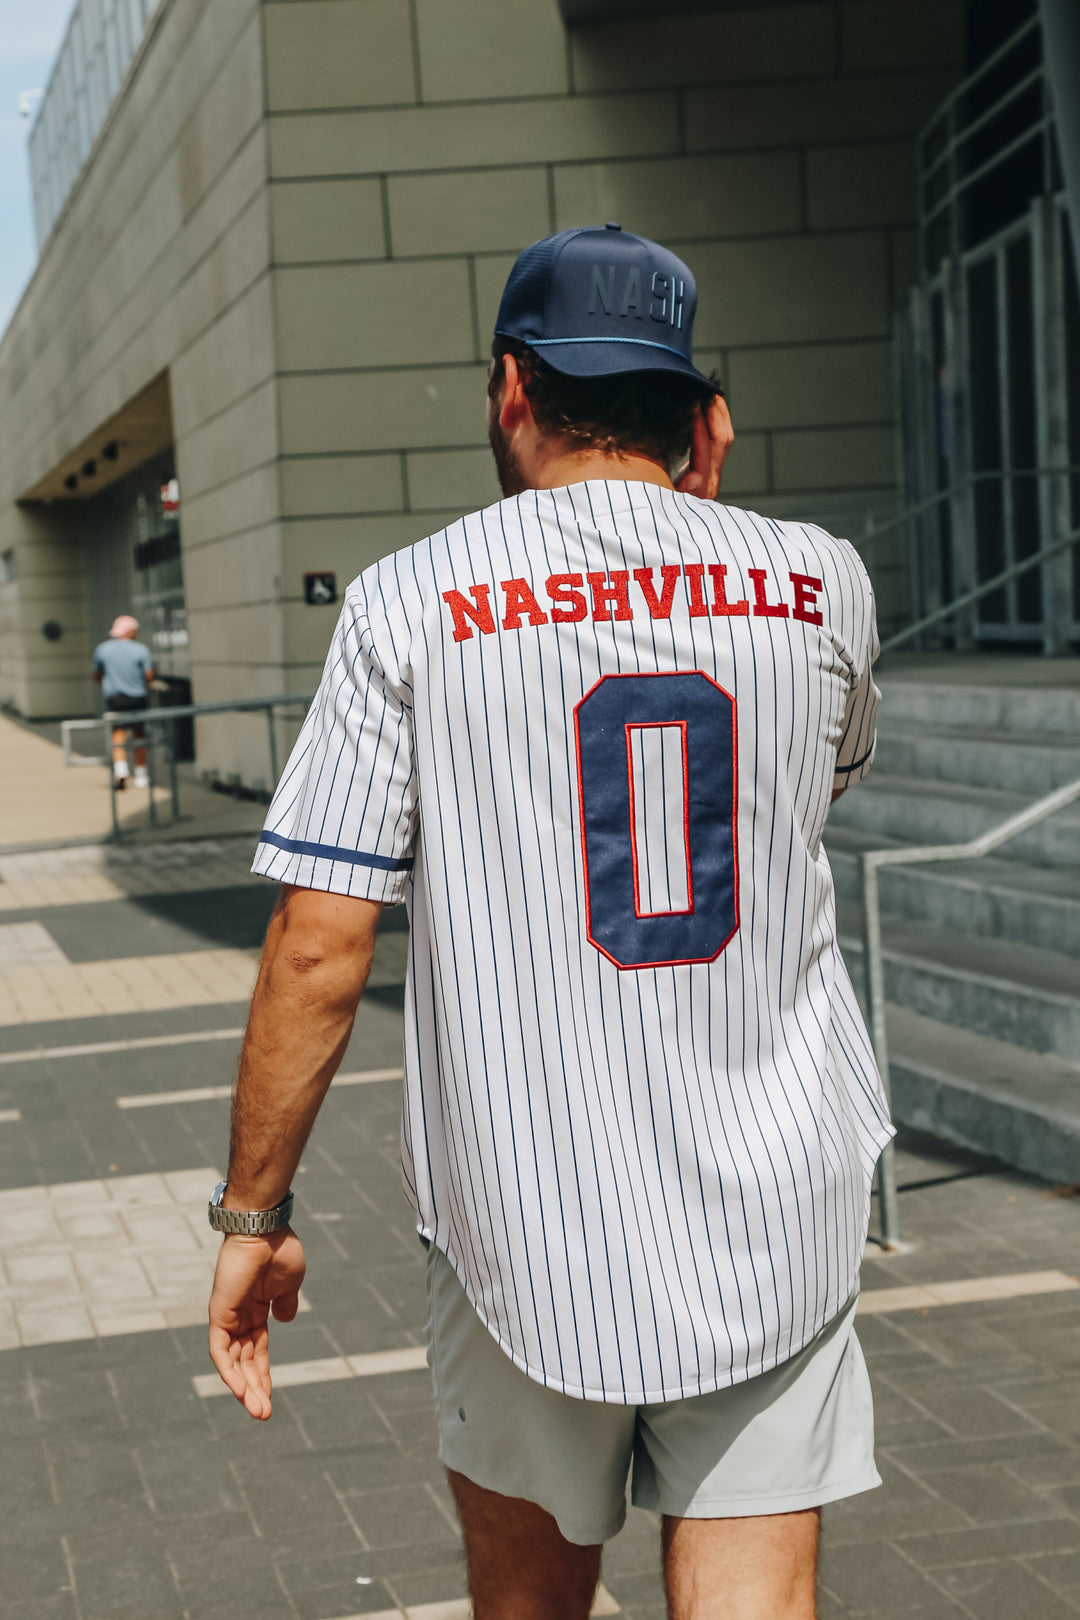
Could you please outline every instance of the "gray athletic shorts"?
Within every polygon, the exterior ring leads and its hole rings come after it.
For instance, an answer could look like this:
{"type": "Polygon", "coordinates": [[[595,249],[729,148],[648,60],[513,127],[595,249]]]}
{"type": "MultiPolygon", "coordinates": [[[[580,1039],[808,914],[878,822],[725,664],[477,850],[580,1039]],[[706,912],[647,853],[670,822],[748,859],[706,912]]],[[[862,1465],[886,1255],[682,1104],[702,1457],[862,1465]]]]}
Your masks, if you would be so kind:
{"type": "Polygon", "coordinates": [[[545,1388],[517,1368],[484,1327],[445,1256],[433,1246],[428,1251],[429,1342],[441,1460],[448,1467],[489,1490],[537,1503],[554,1517],[565,1539],[582,1546],[603,1542],[617,1533],[625,1519],[628,1474],[633,1505],[678,1517],[715,1518],[776,1514],[811,1508],[873,1488],[881,1483],[873,1458],[873,1410],[868,1375],[853,1325],[855,1299],[802,1351],[769,1372],[715,1392],[670,1403],[634,1407],[582,1400],[545,1388]]]}

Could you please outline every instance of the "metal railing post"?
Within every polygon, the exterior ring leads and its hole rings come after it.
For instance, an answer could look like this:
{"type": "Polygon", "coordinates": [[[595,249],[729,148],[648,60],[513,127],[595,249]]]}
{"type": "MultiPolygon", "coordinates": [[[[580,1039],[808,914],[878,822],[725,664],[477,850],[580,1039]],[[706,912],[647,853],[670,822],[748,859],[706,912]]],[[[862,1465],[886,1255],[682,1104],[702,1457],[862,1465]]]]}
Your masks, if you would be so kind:
{"type": "Polygon", "coordinates": [[[180,816],[180,809],[177,764],[177,722],[174,720],[169,723],[167,732],[171,806],[171,819],[173,823],[179,822],[180,816]]]}
{"type": "MultiPolygon", "coordinates": [[[[863,852],[860,859],[863,917],[864,975],[868,1024],[881,1079],[891,1109],[892,1099],[887,1036],[883,954],[878,871],[883,866],[910,866],[929,862],[956,861],[982,857],[1080,799],[1080,777],[1060,787],[970,841],[958,844],[917,846],[863,852]]],[[[899,1221],[893,1145],[889,1144],[880,1157],[878,1172],[881,1240],[885,1248],[895,1248],[899,1242],[899,1221]]]]}
{"type": "Polygon", "coordinates": [[[148,732],[144,727],[146,738],[146,749],[149,791],[149,824],[156,829],[158,825],[155,796],[155,738],[152,727],[148,732]]]}
{"type": "Polygon", "coordinates": [[[279,776],[277,745],[273,705],[267,705],[266,711],[268,726],[270,767],[270,788],[272,793],[276,788],[279,776]]]}
{"type": "Polygon", "coordinates": [[[115,841],[120,842],[121,834],[118,813],[116,783],[113,755],[113,727],[107,709],[103,718],[105,732],[105,744],[110,796],[110,804],[112,827],[112,835],[115,841]]]}
{"type": "MultiPolygon", "coordinates": [[[[864,977],[869,1030],[886,1099],[891,1109],[891,1089],[888,1052],[878,876],[874,852],[864,852],[861,859],[863,907],[864,977]]],[[[887,1249],[894,1249],[899,1241],[899,1215],[896,1183],[894,1146],[890,1141],[882,1151],[877,1170],[880,1234],[882,1245],[887,1249]]]]}

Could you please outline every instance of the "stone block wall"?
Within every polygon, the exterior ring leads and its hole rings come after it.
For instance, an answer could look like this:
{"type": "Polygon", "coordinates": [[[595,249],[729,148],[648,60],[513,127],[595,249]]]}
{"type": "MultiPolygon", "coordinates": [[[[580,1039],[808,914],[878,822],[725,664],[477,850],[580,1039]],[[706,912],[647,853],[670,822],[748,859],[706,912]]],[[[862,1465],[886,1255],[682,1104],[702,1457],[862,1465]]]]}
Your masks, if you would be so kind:
{"type": "MultiPolygon", "coordinates": [[[[204,699],[279,686],[282,678],[276,555],[278,544],[277,409],[271,299],[261,16],[256,0],[167,0],[158,12],[0,346],[0,550],[14,550],[16,578],[0,588],[0,699],[35,717],[92,710],[84,575],[94,564],[83,497],[94,487],[82,479],[76,496],[20,507],[21,497],[84,442],[93,453],[106,423],[123,422],[124,407],[162,373],[169,379],[177,463],[182,490],[185,563],[198,696],[204,699]],[[50,644],[39,633],[46,616],[63,624],[63,638],[50,644]]],[[[117,470],[126,471],[123,425],[117,470]]]]}
{"type": "MultiPolygon", "coordinates": [[[[698,356],[724,376],[738,433],[724,490],[738,504],[824,521],[861,545],[877,579],[883,621],[905,613],[900,547],[870,532],[892,513],[896,482],[891,323],[914,274],[915,134],[959,75],[962,51],[960,0],[821,0],[565,28],[553,0],[264,0],[270,188],[280,395],[286,600],[298,605],[304,567],[334,567],[345,578],[383,551],[497,495],[485,439],[482,374],[499,294],[516,252],[550,230],[611,219],[667,242],[687,259],[699,279],[698,356]]],[[[315,679],[330,611],[295,608],[286,653],[290,666],[315,679]]]]}
{"type": "MultiPolygon", "coordinates": [[[[165,0],[0,348],[0,552],[15,549],[17,579],[0,587],[0,696],[29,714],[85,713],[89,650],[78,499],[23,511],[19,498],[158,376],[169,376],[196,701],[302,689],[317,681],[336,610],[303,603],[303,573],[332,569],[342,585],[370,561],[497,497],[485,430],[484,375],[498,296],[516,252],[550,230],[612,218],[665,241],[689,261],[699,280],[698,359],[724,376],[738,432],[724,493],[739,504],[825,521],[864,548],[888,623],[906,606],[897,547],[867,535],[895,501],[892,317],[914,274],[914,135],[961,72],[961,0],[801,0],[566,28],[555,0],[165,0]],[[47,644],[38,630],[44,616],[64,619],[65,638],[47,644]]],[[[199,726],[200,765],[254,783],[267,780],[262,726],[225,718],[199,726]]]]}

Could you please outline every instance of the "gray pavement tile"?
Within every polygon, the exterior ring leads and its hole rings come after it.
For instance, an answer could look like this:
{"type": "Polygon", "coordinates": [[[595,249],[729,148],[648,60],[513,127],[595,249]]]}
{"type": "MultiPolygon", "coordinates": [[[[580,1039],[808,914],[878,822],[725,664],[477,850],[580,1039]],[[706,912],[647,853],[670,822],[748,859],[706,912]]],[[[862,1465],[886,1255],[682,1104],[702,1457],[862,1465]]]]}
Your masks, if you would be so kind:
{"type": "MultiPolygon", "coordinates": [[[[945,1593],[935,1600],[919,1603],[905,1611],[897,1611],[903,1615],[903,1620],[962,1620],[970,1620],[970,1612],[957,1600],[952,1599],[945,1593]]],[[[833,1612],[844,1615],[846,1620],[878,1620],[882,1612],[878,1607],[856,1610],[842,1606],[833,1612]]],[[[1037,1620],[1037,1616],[1025,1616],[1023,1620],[1037,1620]]],[[[1012,1619],[1019,1620],[1019,1616],[1012,1619]]]]}
{"type": "MultiPolygon", "coordinates": [[[[244,1534],[234,1534],[232,1516],[211,1515],[200,1521],[181,1521],[180,1526],[162,1525],[161,1540],[183,1594],[223,1592],[227,1586],[234,1592],[242,1591],[244,1581],[256,1579],[260,1574],[272,1574],[273,1549],[255,1535],[250,1521],[244,1534]],[[230,1534],[218,1534],[222,1524],[229,1528],[230,1534]]],[[[275,1591],[282,1593],[280,1583],[274,1578],[275,1591]]]]}
{"type": "Polygon", "coordinates": [[[35,1409],[44,1423],[77,1426],[92,1416],[112,1416],[112,1393],[99,1349],[100,1341],[86,1340],[58,1346],[34,1346],[33,1351],[33,1396],[35,1409]],[[55,1358],[47,1358],[43,1351],[80,1350],[85,1346],[96,1352],[93,1363],[89,1357],[80,1365],[81,1357],[71,1355],[70,1365],[57,1367],[55,1358]]]}
{"type": "Polygon", "coordinates": [[[1069,1552],[1076,1548],[1076,1556],[1080,1559],[1080,1524],[1068,1517],[1055,1517],[1039,1520],[1002,1524],[903,1537],[902,1544],[904,1555],[920,1567],[929,1570],[971,1563],[981,1563],[1011,1558],[1022,1559],[1050,1552],[1069,1552]]]}
{"type": "MultiPolygon", "coordinates": [[[[817,1594],[816,1615],[816,1620],[840,1620],[840,1617],[845,1617],[850,1613],[833,1594],[826,1590],[821,1588],[820,1583],[817,1594]]],[[[664,1620],[666,1620],[666,1611],[664,1611],[664,1620]]]]}
{"type": "Polygon", "coordinates": [[[456,1532],[429,1491],[422,1486],[411,1486],[387,1489],[381,1487],[370,1492],[348,1496],[349,1512],[368,1545],[374,1549],[432,1543],[456,1536],[456,1532]]]}
{"type": "Polygon", "coordinates": [[[39,1596],[24,1602],[0,1602],[0,1614],[7,1620],[81,1620],[74,1595],[67,1593],[49,1597],[39,1596]]]}
{"type": "Polygon", "coordinates": [[[968,1371],[977,1366],[979,1383],[985,1385],[999,1378],[1022,1377],[1038,1370],[1039,1360],[1031,1351],[1013,1343],[993,1328],[971,1317],[967,1307],[962,1318],[941,1308],[926,1313],[905,1312],[899,1329],[908,1342],[926,1350],[947,1368],[958,1368],[968,1371]]]}
{"type": "Polygon", "coordinates": [[[138,1463],[129,1446],[119,1437],[115,1441],[102,1439],[90,1444],[71,1436],[55,1435],[46,1444],[52,1481],[59,1503],[63,1505],[80,1504],[80,1522],[88,1502],[105,1502],[110,1513],[116,1500],[125,1501],[125,1513],[141,1510],[149,1515],[150,1503],[145,1493],[138,1463]]]}
{"type": "Polygon", "coordinates": [[[1036,1575],[1016,1564],[1000,1563],[969,1566],[957,1570],[941,1572],[940,1578],[949,1590],[962,1601],[966,1611],[978,1620],[1073,1620],[1079,1611],[1070,1601],[1057,1593],[1036,1575]]]}
{"type": "Polygon", "coordinates": [[[1057,1500],[1065,1509],[1080,1520],[1080,1485],[1071,1485],[1066,1487],[1059,1488],[1053,1492],[1053,1499],[1057,1500]]]}
{"type": "Polygon", "coordinates": [[[1037,1556],[1033,1555],[1025,1560],[1031,1571],[1065,1594],[1075,1603],[1080,1593],[1080,1547],[1069,1551],[1041,1553],[1037,1556]]]}
{"type": "Polygon", "coordinates": [[[327,1549],[332,1556],[353,1534],[345,1509],[340,1505],[327,1485],[317,1494],[309,1488],[297,1492],[290,1498],[288,1473],[283,1473],[277,1481],[258,1491],[248,1490],[246,1494],[255,1523],[268,1546],[274,1548],[274,1558],[287,1559],[313,1555],[317,1550],[327,1549]]]}
{"type": "MultiPolygon", "coordinates": [[[[247,1589],[234,1591],[231,1604],[237,1613],[245,1613],[244,1606],[250,1601],[255,1606],[247,1612],[258,1615],[259,1620],[297,1620],[297,1612],[290,1599],[269,1587],[265,1593],[257,1589],[249,1593],[247,1589]]],[[[222,1620],[222,1596],[220,1592],[210,1593],[205,1599],[190,1599],[185,1602],[183,1614],[185,1620],[222,1620]]],[[[133,1616],[131,1620],[146,1620],[146,1616],[133,1616]]]]}
{"type": "MultiPolygon", "coordinates": [[[[5,1548],[3,1560],[3,1596],[23,1601],[62,1598],[69,1589],[69,1573],[60,1535],[57,1531],[49,1537],[24,1537],[5,1548]]],[[[4,1612],[1,1599],[0,1612],[4,1612]]]]}
{"type": "MultiPolygon", "coordinates": [[[[885,1492],[873,1493],[883,1498],[881,1505],[874,1509],[843,1504],[831,1504],[823,1511],[823,1522],[828,1542],[833,1545],[865,1544],[889,1537],[899,1540],[907,1536],[934,1530],[944,1525],[959,1527],[967,1523],[965,1516],[954,1505],[928,1495],[920,1501],[895,1503],[885,1492]]],[[[879,1472],[885,1474],[888,1460],[878,1458],[879,1472]]]]}
{"type": "Polygon", "coordinates": [[[947,1434],[940,1423],[927,1416],[916,1415],[911,1421],[892,1421],[879,1419],[875,1411],[875,1442],[878,1450],[898,1454],[901,1450],[921,1444],[929,1445],[939,1441],[947,1434]]]}
{"type": "Polygon", "coordinates": [[[439,1566],[423,1570],[404,1570],[387,1574],[385,1580],[401,1604],[407,1607],[465,1598],[467,1594],[467,1581],[463,1558],[458,1557],[439,1566]]]}
{"type": "Polygon", "coordinates": [[[619,1604],[632,1615],[645,1614],[652,1610],[663,1616],[666,1612],[663,1583],[659,1565],[658,1547],[654,1552],[655,1566],[654,1570],[617,1575],[606,1559],[602,1577],[605,1585],[619,1604]]]}
{"type": "MultiPolygon", "coordinates": [[[[1053,1510],[1053,1499],[1028,1488],[1012,1476],[1002,1464],[936,1470],[928,1476],[933,1488],[948,1503],[956,1507],[975,1523],[987,1525],[1046,1518],[1053,1510]]],[[[1059,1512],[1071,1511],[1067,1502],[1062,1499],[1059,1512]]],[[[1066,1497],[1068,1492],[1059,1492],[1058,1497],[1066,1497]]]]}
{"type": "Polygon", "coordinates": [[[438,1435],[433,1410],[427,1405],[414,1411],[398,1411],[387,1414],[389,1429],[402,1452],[406,1454],[412,1453],[434,1457],[437,1449],[438,1435]]]}
{"type": "MultiPolygon", "coordinates": [[[[383,1443],[391,1439],[385,1427],[363,1394],[353,1395],[360,1381],[292,1388],[282,1392],[282,1400],[312,1447],[335,1458],[328,1466],[334,1472],[341,1447],[348,1447],[357,1458],[355,1477],[361,1490],[371,1488],[364,1481],[369,1477],[374,1456],[369,1463],[364,1454],[373,1448],[381,1466],[396,1474],[394,1458],[383,1450],[383,1443]],[[336,1404],[331,1400],[310,1398],[335,1389],[347,1393],[336,1404]]],[[[409,1482],[395,1477],[381,1476],[388,1485],[409,1482]]],[[[402,1454],[406,1467],[413,1466],[412,1454],[402,1454]]],[[[400,1450],[391,1442],[392,1449],[400,1450]]]]}
{"type": "MultiPolygon", "coordinates": [[[[450,1568],[463,1578],[464,1556],[460,1538],[447,1531],[443,1539],[411,1545],[378,1549],[366,1555],[371,1559],[371,1568],[367,1573],[377,1574],[392,1585],[414,1577],[431,1575],[433,1596],[428,1599],[415,1598],[401,1601],[439,1601],[437,1578],[441,1572],[450,1568]]],[[[457,1579],[442,1595],[446,1598],[457,1596],[457,1579]]]]}
{"type": "Polygon", "coordinates": [[[878,1441],[893,1461],[916,1475],[925,1475],[932,1485],[934,1470],[1000,1462],[1007,1463],[1015,1474],[1014,1462],[1023,1463],[1030,1459],[1048,1459],[1071,1454],[1067,1449],[1068,1443],[1063,1437],[1043,1429],[1007,1436],[996,1436],[985,1438],[933,1438],[923,1443],[908,1443],[904,1437],[899,1441],[878,1441]]]}
{"type": "MultiPolygon", "coordinates": [[[[1011,1393],[1011,1398],[1017,1405],[1021,1405],[1025,1413],[1034,1420],[1050,1427],[1074,1445],[1080,1444],[1080,1404],[1075,1393],[1077,1385],[1074,1380],[1074,1392],[1071,1398],[1064,1401],[1059,1398],[1035,1398],[1023,1392],[1011,1393]]],[[[1033,1395],[1040,1396],[1042,1392],[1034,1390],[1033,1395]]]]}
{"type": "Polygon", "coordinates": [[[918,1401],[938,1423],[960,1437],[983,1438],[994,1436],[1009,1436],[1030,1432],[1037,1427],[1034,1423],[991,1393],[978,1387],[937,1389],[921,1388],[918,1394],[918,1401]]]}
{"type": "MultiPolygon", "coordinates": [[[[241,1620],[257,1616],[259,1620],[296,1620],[296,1609],[281,1590],[268,1559],[267,1550],[263,1547],[261,1564],[245,1564],[234,1569],[222,1568],[213,1574],[195,1575],[189,1578],[181,1572],[182,1610],[193,1620],[222,1620],[231,1614],[241,1620]]],[[[142,1620],[152,1620],[148,1614],[142,1620]]]]}
{"type": "Polygon", "coordinates": [[[826,1537],[823,1542],[820,1569],[821,1585],[835,1596],[847,1608],[854,1611],[868,1609],[882,1617],[905,1615],[920,1605],[938,1601],[942,1594],[942,1588],[886,1541],[874,1546],[869,1557],[867,1548],[862,1546],[834,1546],[826,1537]]]}
{"type": "MultiPolygon", "coordinates": [[[[259,948],[277,897],[276,886],[244,884],[219,889],[146,894],[121,900],[50,906],[44,919],[47,930],[70,961],[79,963],[195,950],[229,948],[259,948]]],[[[31,912],[5,914],[5,922],[26,920],[40,914],[31,912]]]]}
{"type": "Polygon", "coordinates": [[[372,1579],[384,1572],[384,1564],[380,1562],[377,1553],[365,1545],[356,1531],[350,1528],[333,1542],[323,1542],[320,1549],[286,1558],[278,1556],[273,1548],[268,1548],[281,1590],[291,1593],[347,1584],[356,1585],[359,1579],[372,1579]]]}
{"type": "MultiPolygon", "coordinates": [[[[118,1014],[110,1014],[0,1026],[0,1052],[31,1051],[39,1047],[51,1048],[173,1034],[183,1034],[189,1031],[243,1026],[248,1008],[246,1001],[118,1014]]],[[[82,1059],[36,1060],[34,1067],[70,1070],[70,1065],[82,1059]]],[[[151,1048],[143,1051],[153,1053],[163,1049],[151,1048]]]]}
{"type": "Polygon", "coordinates": [[[1009,1471],[1023,1483],[1037,1489],[1068,1485],[1080,1485],[1080,1449],[1071,1448],[1057,1455],[1011,1460],[1008,1465],[1009,1471]]]}
{"type": "Polygon", "coordinates": [[[627,1508],[627,1517],[622,1530],[606,1547],[604,1553],[605,1584],[638,1574],[655,1575],[659,1568],[660,1546],[660,1521],[658,1515],[632,1506],[627,1508]]]}
{"type": "Polygon", "coordinates": [[[354,1583],[335,1587],[321,1588],[291,1596],[292,1612],[304,1620],[340,1620],[341,1616],[385,1611],[397,1607],[392,1590],[383,1581],[373,1580],[369,1586],[359,1586],[354,1583]]]}
{"type": "Polygon", "coordinates": [[[167,1560],[158,1548],[141,1544],[129,1532],[122,1547],[112,1547],[110,1557],[91,1556],[78,1549],[71,1538],[76,1595],[84,1620],[133,1620],[153,1616],[155,1620],[181,1620],[183,1606],[167,1560]]]}
{"type": "Polygon", "coordinates": [[[239,1465],[260,1467],[270,1463],[289,1463],[297,1457],[310,1455],[312,1447],[280,1399],[274,1403],[273,1414],[269,1424],[255,1424],[232,1395],[223,1395],[203,1402],[215,1437],[228,1445],[231,1458],[239,1465]]]}
{"type": "Polygon", "coordinates": [[[167,1520],[183,1515],[214,1512],[243,1514],[247,1511],[244,1493],[229,1467],[229,1456],[226,1448],[199,1435],[186,1444],[175,1440],[147,1444],[131,1457],[142,1487],[151,1503],[155,1514],[167,1520]]]}
{"type": "Polygon", "coordinates": [[[425,1455],[424,1451],[405,1451],[389,1438],[385,1444],[370,1443],[364,1447],[327,1455],[325,1461],[327,1472],[336,1487],[345,1498],[364,1494],[376,1488],[390,1489],[425,1482],[435,1483],[442,1478],[442,1467],[434,1453],[425,1455]]]}

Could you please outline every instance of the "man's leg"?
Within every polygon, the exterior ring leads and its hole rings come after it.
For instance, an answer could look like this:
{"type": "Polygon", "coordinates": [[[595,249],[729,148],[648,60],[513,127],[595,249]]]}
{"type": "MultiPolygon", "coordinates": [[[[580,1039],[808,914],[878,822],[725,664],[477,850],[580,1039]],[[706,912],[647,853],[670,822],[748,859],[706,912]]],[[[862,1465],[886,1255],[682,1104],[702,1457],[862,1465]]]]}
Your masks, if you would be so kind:
{"type": "Polygon", "coordinates": [[[816,1620],[815,1595],[819,1509],[749,1518],[704,1519],[664,1517],[662,1523],[663,1564],[670,1620],[816,1620]]]}
{"type": "Polygon", "coordinates": [[[114,777],[118,785],[123,786],[126,782],[129,772],[126,747],[127,737],[126,727],[115,727],[112,732],[112,753],[114,777]]]}
{"type": "MultiPolygon", "coordinates": [[[[580,1546],[565,1540],[551,1514],[532,1502],[499,1494],[478,1485],[453,1470],[447,1470],[462,1525],[475,1620],[587,1620],[599,1578],[602,1546],[580,1546]]],[[[786,1620],[786,1611],[778,1611],[778,1620],[786,1620]]]]}

